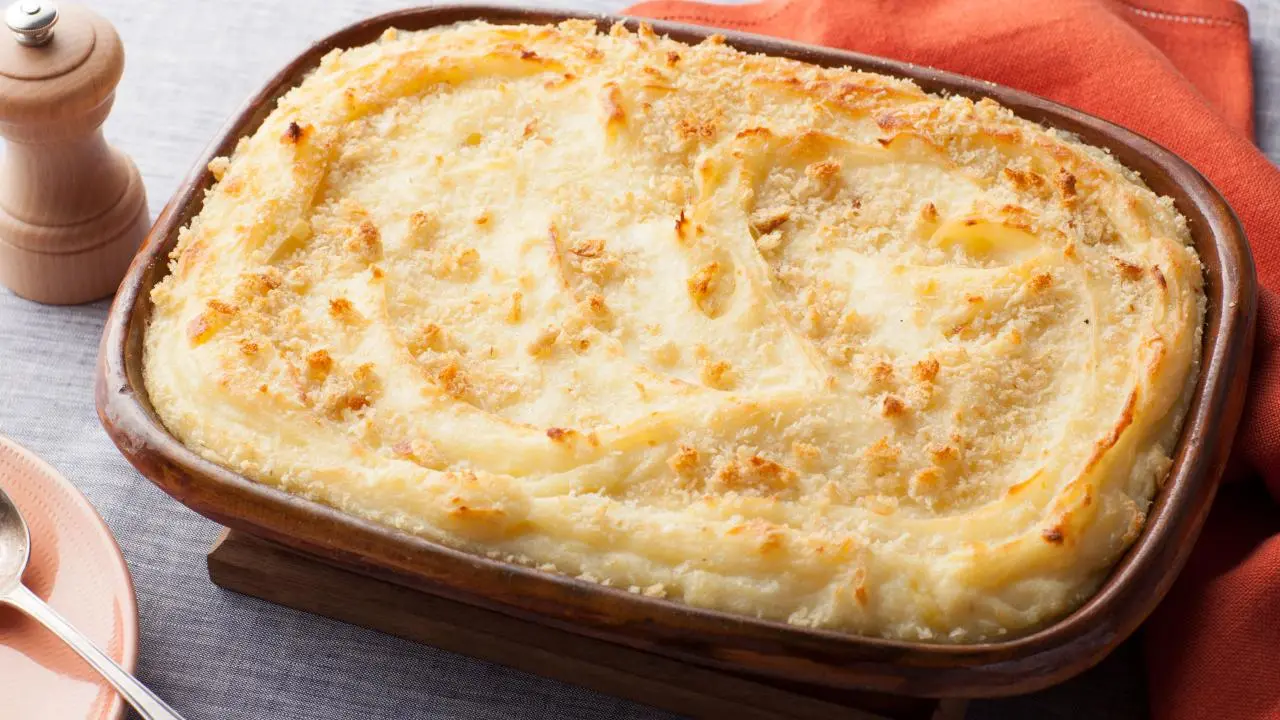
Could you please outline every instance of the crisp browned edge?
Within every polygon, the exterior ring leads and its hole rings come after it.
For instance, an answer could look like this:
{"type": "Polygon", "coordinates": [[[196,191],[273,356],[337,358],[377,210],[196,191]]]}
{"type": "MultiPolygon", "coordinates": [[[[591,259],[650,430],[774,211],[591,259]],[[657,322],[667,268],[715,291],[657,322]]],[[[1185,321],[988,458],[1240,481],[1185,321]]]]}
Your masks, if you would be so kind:
{"type": "MultiPolygon", "coordinates": [[[[212,178],[205,165],[212,157],[229,154],[239,138],[254,131],[279,98],[331,49],[371,43],[386,28],[421,29],[478,18],[498,23],[548,23],[583,17],[607,26],[620,20],[634,26],[637,18],[486,6],[444,6],[393,12],[359,22],[316,43],[277,74],[224,128],[160,215],[117,294],[102,338],[95,392],[100,421],[126,458],[145,476],[175,498],[214,521],[284,544],[347,568],[468,603],[691,662],[823,686],[864,689],[915,696],[974,697],[1020,694],[1055,684],[1090,667],[1135,630],[1165,594],[1185,562],[1210,507],[1239,420],[1248,377],[1257,299],[1252,259],[1241,227],[1226,202],[1192,166],[1149,140],[1100,119],[1020,91],[911,64],[742,33],[721,32],[732,47],[829,66],[845,66],[909,78],[928,91],[993,98],[1025,118],[1075,133],[1087,143],[1109,148],[1120,161],[1139,172],[1156,193],[1172,196],[1187,219],[1205,268],[1209,301],[1202,369],[1168,480],[1156,499],[1143,532],[1096,595],[1071,615],[1033,634],[1006,642],[968,645],[936,645],[886,640],[804,628],[690,607],[471,555],[371,523],[255,482],[197,456],[166,431],[151,409],[142,380],[141,336],[150,312],[149,289],[167,273],[167,259],[179,230],[197,213],[212,178]]],[[[655,31],[694,44],[716,31],[695,26],[652,21],[655,31]]]]}

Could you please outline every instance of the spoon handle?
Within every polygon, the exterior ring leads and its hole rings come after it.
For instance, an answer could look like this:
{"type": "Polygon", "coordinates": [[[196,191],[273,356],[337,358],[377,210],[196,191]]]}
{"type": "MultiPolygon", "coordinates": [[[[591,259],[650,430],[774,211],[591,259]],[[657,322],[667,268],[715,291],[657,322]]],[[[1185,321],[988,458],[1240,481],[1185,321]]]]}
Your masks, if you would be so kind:
{"type": "Polygon", "coordinates": [[[184,720],[179,715],[141,683],[124,670],[105,653],[23,585],[17,584],[7,595],[0,595],[0,604],[7,603],[23,611],[57,635],[94,668],[127,700],[144,720],[184,720]]]}

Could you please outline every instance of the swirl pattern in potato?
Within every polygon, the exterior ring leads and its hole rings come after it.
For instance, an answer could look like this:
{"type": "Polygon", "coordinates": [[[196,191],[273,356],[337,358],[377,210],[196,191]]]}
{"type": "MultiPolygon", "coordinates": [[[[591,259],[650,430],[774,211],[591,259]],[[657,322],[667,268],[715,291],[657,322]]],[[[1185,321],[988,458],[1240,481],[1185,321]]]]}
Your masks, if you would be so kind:
{"type": "Polygon", "coordinates": [[[1196,373],[1204,304],[1201,270],[1181,215],[1104,152],[1016,117],[992,102],[930,96],[904,80],[741,53],[713,40],[692,48],[645,31],[599,34],[589,22],[547,27],[469,24],[423,33],[389,33],[373,45],[331,54],[232,155],[211,165],[219,181],[177,246],[146,336],[146,385],[165,425],[198,452],[254,479],[451,546],[707,608],[879,636],[949,642],[993,639],[1029,631],[1082,603],[1137,534],[1164,473],[1196,373]]]}

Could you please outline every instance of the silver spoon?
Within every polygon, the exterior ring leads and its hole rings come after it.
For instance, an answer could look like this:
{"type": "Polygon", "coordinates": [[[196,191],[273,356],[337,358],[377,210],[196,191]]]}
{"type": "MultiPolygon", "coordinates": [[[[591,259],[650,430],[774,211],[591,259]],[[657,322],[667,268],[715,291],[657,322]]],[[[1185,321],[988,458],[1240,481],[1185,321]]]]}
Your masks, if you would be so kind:
{"type": "Polygon", "coordinates": [[[21,579],[29,560],[30,548],[30,534],[25,521],[7,494],[0,488],[0,603],[14,606],[42,624],[58,636],[95,669],[129,702],[144,720],[184,720],[176,712],[128,673],[22,584],[21,579]]]}

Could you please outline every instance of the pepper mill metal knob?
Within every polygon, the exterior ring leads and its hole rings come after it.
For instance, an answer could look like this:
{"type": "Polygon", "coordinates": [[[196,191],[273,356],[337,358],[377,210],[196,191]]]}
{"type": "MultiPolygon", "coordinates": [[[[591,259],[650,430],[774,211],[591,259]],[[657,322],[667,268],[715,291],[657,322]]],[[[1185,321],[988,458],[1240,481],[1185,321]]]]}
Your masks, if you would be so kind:
{"type": "Polygon", "coordinates": [[[37,46],[45,44],[52,38],[52,30],[58,19],[58,11],[52,2],[41,2],[37,0],[21,0],[10,5],[5,16],[6,24],[13,33],[18,43],[28,46],[37,46]]]}
{"type": "Polygon", "coordinates": [[[7,141],[0,162],[0,282],[22,297],[53,304],[74,304],[103,298],[114,293],[150,223],[144,190],[138,170],[126,156],[107,145],[100,129],[113,103],[115,89],[123,73],[124,55],[118,34],[107,20],[78,5],[65,6],[60,13],[50,0],[20,0],[8,7],[4,17],[13,37],[0,37],[0,135],[7,141]]]}

